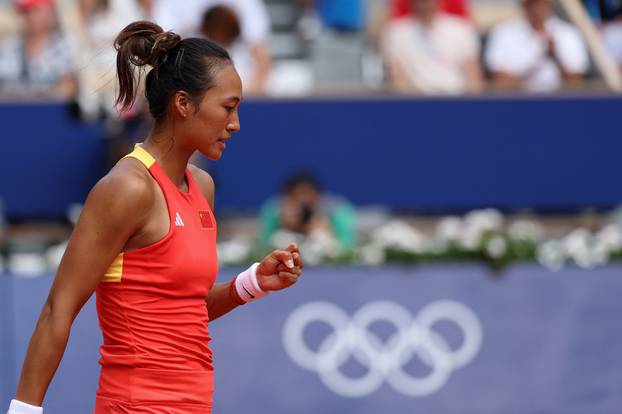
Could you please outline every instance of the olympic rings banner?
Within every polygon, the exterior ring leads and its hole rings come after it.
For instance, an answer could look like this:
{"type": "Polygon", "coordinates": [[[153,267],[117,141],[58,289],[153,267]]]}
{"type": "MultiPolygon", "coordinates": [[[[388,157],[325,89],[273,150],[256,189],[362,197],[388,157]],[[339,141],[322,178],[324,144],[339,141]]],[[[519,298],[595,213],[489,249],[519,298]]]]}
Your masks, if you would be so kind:
{"type": "MultiPolygon", "coordinates": [[[[299,284],[290,290],[242,307],[210,325],[216,370],[215,413],[253,412],[271,414],[286,413],[321,414],[502,413],[622,413],[622,307],[622,267],[612,266],[589,271],[570,268],[555,274],[534,265],[518,265],[501,274],[493,274],[483,266],[458,264],[440,266],[373,268],[308,268],[299,284]]],[[[28,340],[52,277],[33,279],[0,278],[0,365],[0,401],[5,407],[12,394],[28,340]]],[[[97,349],[100,339],[92,301],[76,320],[67,352],[46,399],[46,414],[88,413],[92,410],[98,374],[97,349]]],[[[236,269],[222,269],[221,278],[226,281],[236,273],[236,269]]]]}

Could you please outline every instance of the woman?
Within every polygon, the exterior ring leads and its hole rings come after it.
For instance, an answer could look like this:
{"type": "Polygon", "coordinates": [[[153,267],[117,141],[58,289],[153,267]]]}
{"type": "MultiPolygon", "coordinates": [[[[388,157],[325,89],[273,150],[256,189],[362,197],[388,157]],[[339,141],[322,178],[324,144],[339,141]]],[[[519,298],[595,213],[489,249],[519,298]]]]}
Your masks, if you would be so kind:
{"type": "Polygon", "coordinates": [[[100,362],[102,369],[94,413],[168,413],[181,414],[210,413],[212,405],[213,369],[206,321],[218,318],[240,305],[265,296],[270,291],[284,289],[295,283],[303,266],[298,248],[292,244],[284,250],[277,250],[227,283],[213,284],[217,272],[216,249],[216,225],[213,215],[214,184],[209,174],[187,163],[196,150],[214,160],[219,159],[231,134],[240,130],[238,108],[241,98],[241,82],[226,51],[208,39],[184,39],[149,22],[135,22],[126,27],[115,40],[119,86],[118,104],[127,109],[135,98],[137,83],[134,66],[152,66],[145,83],[146,95],[156,125],[146,141],[118,163],[92,190],[71,238],[29,346],[16,395],[9,410],[11,414],[40,413],[45,393],[64,352],[72,322],[85,302],[96,290],[98,314],[104,337],[100,362]]]}

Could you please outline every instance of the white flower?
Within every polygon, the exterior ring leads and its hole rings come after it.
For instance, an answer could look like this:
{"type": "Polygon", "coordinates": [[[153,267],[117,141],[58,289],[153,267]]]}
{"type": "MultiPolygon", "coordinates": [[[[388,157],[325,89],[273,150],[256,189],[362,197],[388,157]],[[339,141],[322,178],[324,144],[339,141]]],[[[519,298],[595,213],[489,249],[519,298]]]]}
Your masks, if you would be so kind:
{"type": "Polygon", "coordinates": [[[594,235],[588,230],[580,227],[572,232],[563,239],[562,243],[567,256],[571,258],[580,267],[585,268],[589,268],[606,263],[609,256],[607,251],[602,244],[597,243],[594,235]]]}
{"type": "Polygon", "coordinates": [[[408,252],[416,253],[420,253],[424,251],[426,246],[426,236],[405,222],[395,220],[375,230],[372,234],[372,243],[377,244],[386,248],[392,248],[408,252]]]}
{"type": "Polygon", "coordinates": [[[239,237],[228,241],[218,243],[217,247],[217,251],[219,262],[224,265],[231,264],[238,264],[245,261],[249,257],[252,247],[252,243],[244,237],[239,237]]]}
{"type": "Polygon", "coordinates": [[[479,228],[467,226],[462,230],[461,236],[459,240],[459,244],[464,248],[472,251],[478,249],[482,241],[483,237],[483,232],[481,232],[479,228]]]}
{"type": "Polygon", "coordinates": [[[488,231],[498,230],[503,227],[504,219],[502,213],[494,209],[486,209],[484,210],[476,210],[469,213],[465,216],[465,222],[467,227],[472,227],[478,229],[483,232],[488,231]]]}
{"type": "Polygon", "coordinates": [[[494,236],[487,241],[486,248],[486,252],[490,257],[494,259],[498,259],[502,257],[506,254],[507,250],[507,242],[503,237],[499,236],[494,236]]]}
{"type": "Polygon", "coordinates": [[[270,243],[271,247],[278,249],[282,249],[291,243],[296,243],[300,245],[304,240],[304,235],[284,229],[279,229],[272,235],[270,239],[270,243]]]}
{"type": "Polygon", "coordinates": [[[36,253],[13,253],[9,259],[9,268],[15,275],[23,277],[39,277],[40,275],[48,270],[48,265],[46,260],[43,255],[36,253]]]}
{"type": "Polygon", "coordinates": [[[536,255],[537,259],[541,265],[553,271],[560,271],[566,260],[566,256],[562,242],[555,240],[551,240],[543,243],[537,248],[536,255]]]}
{"type": "Polygon", "coordinates": [[[379,265],[385,262],[386,258],[385,251],[383,247],[379,245],[371,243],[361,248],[360,253],[360,257],[363,264],[370,265],[379,265]]]}
{"type": "Polygon", "coordinates": [[[52,269],[57,269],[60,264],[63,255],[69,242],[66,241],[57,245],[54,245],[48,248],[45,254],[48,266],[52,269]]]}
{"type": "Polygon", "coordinates": [[[485,234],[492,231],[500,230],[503,226],[503,216],[499,211],[492,209],[487,209],[485,210],[478,210],[468,213],[465,217],[461,235],[459,242],[462,246],[468,250],[476,250],[480,245],[485,234]]]}
{"type": "Polygon", "coordinates": [[[459,241],[462,229],[462,220],[458,217],[454,216],[450,216],[444,218],[440,220],[436,229],[436,238],[443,241],[459,241]]]}
{"type": "Polygon", "coordinates": [[[545,232],[543,227],[538,223],[534,221],[526,220],[517,220],[509,226],[508,230],[508,234],[510,238],[515,240],[532,241],[537,242],[542,240],[545,232]]]}
{"type": "Polygon", "coordinates": [[[607,252],[612,253],[617,252],[622,250],[622,227],[616,224],[609,224],[600,231],[596,236],[597,244],[602,246],[607,252]]]}

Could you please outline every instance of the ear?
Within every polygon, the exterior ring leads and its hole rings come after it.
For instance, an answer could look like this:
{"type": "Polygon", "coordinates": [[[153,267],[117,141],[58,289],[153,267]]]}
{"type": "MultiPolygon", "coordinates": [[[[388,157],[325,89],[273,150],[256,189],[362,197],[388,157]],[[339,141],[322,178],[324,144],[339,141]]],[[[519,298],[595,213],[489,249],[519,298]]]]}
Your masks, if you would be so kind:
{"type": "Polygon", "coordinates": [[[186,118],[195,112],[195,107],[194,103],[187,91],[180,90],[175,93],[173,100],[173,108],[176,114],[182,118],[186,118]]]}

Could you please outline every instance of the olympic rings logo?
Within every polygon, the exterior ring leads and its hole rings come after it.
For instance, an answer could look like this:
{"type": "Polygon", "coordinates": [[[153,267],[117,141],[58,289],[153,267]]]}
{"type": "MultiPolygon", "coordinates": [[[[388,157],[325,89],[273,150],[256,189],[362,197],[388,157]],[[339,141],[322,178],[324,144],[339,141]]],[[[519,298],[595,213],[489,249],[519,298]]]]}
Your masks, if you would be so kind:
{"type": "Polygon", "coordinates": [[[464,366],[473,360],[480,350],[482,342],[482,328],[479,320],[472,310],[460,303],[448,300],[442,300],[426,305],[415,318],[402,306],[394,302],[382,301],[369,303],[360,308],[351,318],[338,306],[327,302],[310,302],[299,307],[286,320],[283,330],[283,342],[285,350],[291,359],[301,367],[317,373],[325,385],[338,395],[354,398],[367,396],[378,390],[385,381],[396,391],[409,397],[422,397],[435,393],[448,381],[451,372],[464,366]],[[332,332],[322,340],[317,350],[310,349],[304,338],[305,331],[310,323],[321,322],[331,327],[332,332]],[[452,350],[447,340],[434,330],[432,326],[441,321],[447,321],[459,327],[462,332],[462,343],[458,348],[452,350]],[[340,369],[352,357],[367,370],[362,377],[353,378],[346,375],[340,369]],[[430,369],[426,376],[418,377],[407,373],[404,368],[416,356],[430,369]],[[378,322],[390,323],[396,330],[388,339],[383,340],[370,330],[370,326],[378,322]]]}

